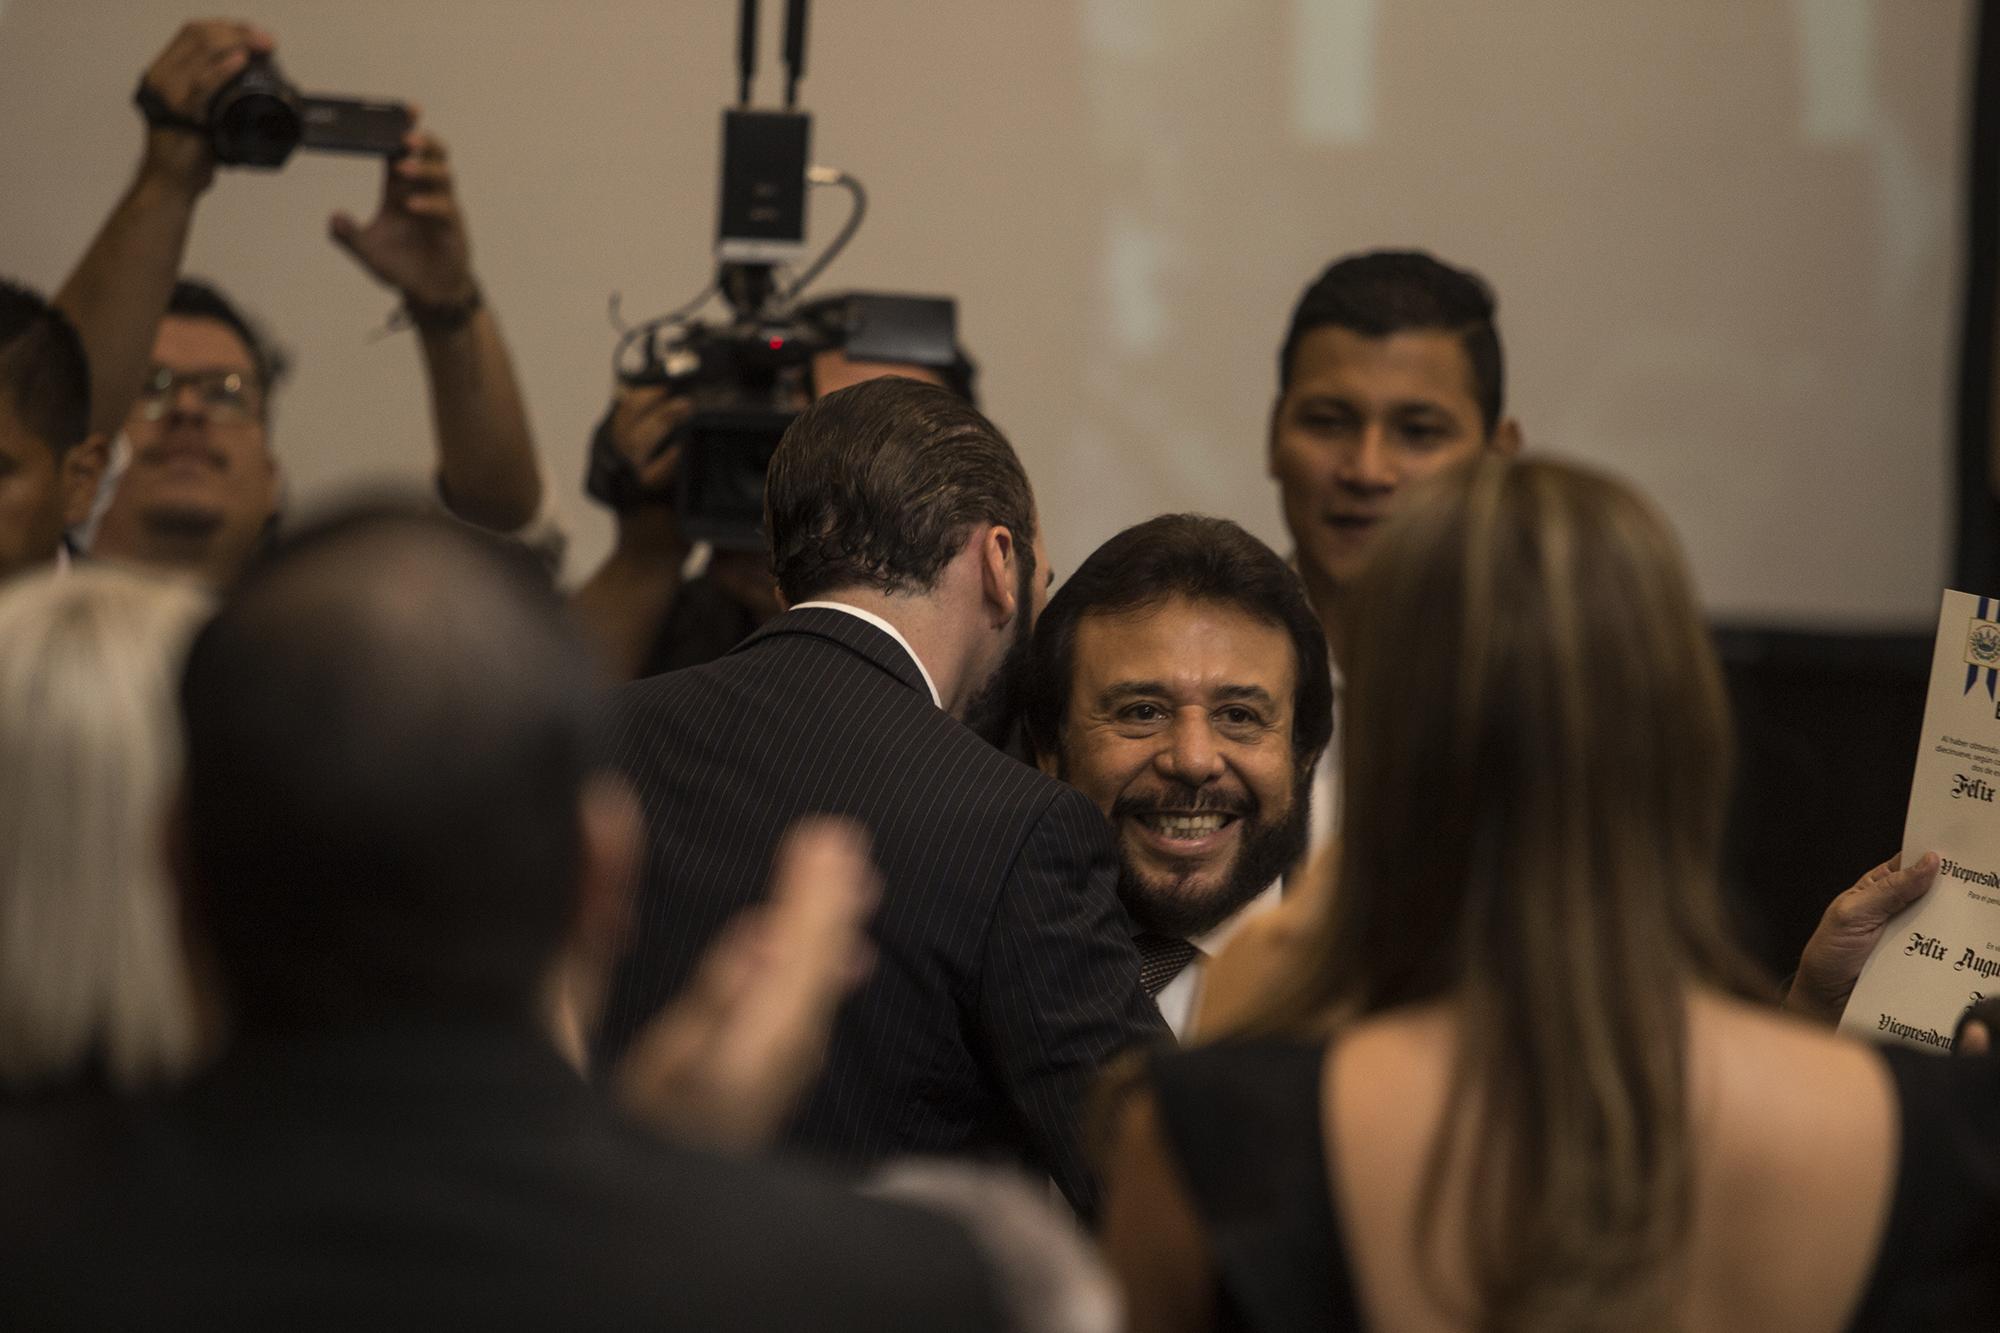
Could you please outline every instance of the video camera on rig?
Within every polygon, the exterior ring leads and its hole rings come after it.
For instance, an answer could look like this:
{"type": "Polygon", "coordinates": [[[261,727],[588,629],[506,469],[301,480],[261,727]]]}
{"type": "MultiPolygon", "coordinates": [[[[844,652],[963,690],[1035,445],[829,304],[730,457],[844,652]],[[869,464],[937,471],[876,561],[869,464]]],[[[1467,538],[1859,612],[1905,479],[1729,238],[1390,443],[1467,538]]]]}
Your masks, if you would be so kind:
{"type": "Polygon", "coordinates": [[[799,297],[851,241],[866,211],[866,191],[847,172],[810,165],[811,115],[796,109],[798,85],[804,74],[807,0],[788,0],[785,27],[786,94],[783,110],[757,110],[750,105],[757,60],[757,0],[739,0],[738,104],[723,111],[716,279],[688,305],[625,331],[614,358],[614,370],[626,385],[662,384],[693,399],[694,413],[654,450],[685,449],[667,495],[648,493],[639,483],[634,465],[614,446],[609,412],[593,438],[586,490],[617,511],[670,500],[688,537],[725,549],[761,549],[764,479],[772,453],[787,426],[813,395],[812,360],[818,352],[840,348],[853,358],[949,368],[964,364],[955,339],[955,304],[950,299],[862,293],[802,304],[799,297]],[[853,200],[847,220],[821,253],[794,276],[788,267],[805,257],[807,190],[816,185],[839,185],[853,200]],[[694,317],[717,294],[729,306],[729,319],[709,322],[694,317]]]}

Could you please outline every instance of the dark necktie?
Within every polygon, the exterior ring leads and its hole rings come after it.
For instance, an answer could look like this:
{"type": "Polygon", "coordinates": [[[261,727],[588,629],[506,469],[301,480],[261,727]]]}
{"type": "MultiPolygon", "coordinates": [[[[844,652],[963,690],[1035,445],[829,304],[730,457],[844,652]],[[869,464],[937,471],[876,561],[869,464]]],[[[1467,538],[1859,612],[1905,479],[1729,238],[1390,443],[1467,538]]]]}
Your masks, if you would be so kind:
{"type": "Polygon", "coordinates": [[[1184,940],[1147,932],[1136,935],[1134,940],[1141,957],[1140,981],[1148,995],[1155,998],[1188,964],[1198,952],[1194,945],[1184,940]]]}

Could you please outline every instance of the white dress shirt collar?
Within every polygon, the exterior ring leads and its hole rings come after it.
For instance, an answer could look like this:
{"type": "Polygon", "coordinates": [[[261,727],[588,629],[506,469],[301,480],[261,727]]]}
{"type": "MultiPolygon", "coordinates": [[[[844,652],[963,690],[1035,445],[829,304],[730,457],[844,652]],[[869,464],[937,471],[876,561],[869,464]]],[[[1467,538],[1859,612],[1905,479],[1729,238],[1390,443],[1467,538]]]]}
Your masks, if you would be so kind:
{"type": "Polygon", "coordinates": [[[1156,1004],[1176,1039],[1185,1043],[1194,1036],[1193,1023],[1199,1003],[1203,978],[1208,961],[1221,951],[1235,934],[1252,919],[1277,907],[1280,901],[1281,883],[1275,882],[1216,927],[1191,942],[1198,951],[1184,969],[1155,996],[1156,1004]]]}
{"type": "Polygon", "coordinates": [[[886,633],[907,653],[920,672],[934,704],[941,709],[942,701],[933,679],[924,663],[901,632],[887,620],[862,608],[831,600],[818,600],[793,605],[789,610],[825,609],[839,611],[861,619],[886,633]]]}

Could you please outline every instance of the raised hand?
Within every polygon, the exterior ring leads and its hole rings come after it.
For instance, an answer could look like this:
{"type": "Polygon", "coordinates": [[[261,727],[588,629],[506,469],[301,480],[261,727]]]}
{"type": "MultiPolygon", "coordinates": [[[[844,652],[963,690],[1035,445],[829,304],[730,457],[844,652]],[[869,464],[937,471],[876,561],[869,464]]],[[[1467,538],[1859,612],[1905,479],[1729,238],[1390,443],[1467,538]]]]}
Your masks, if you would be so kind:
{"type": "Polygon", "coordinates": [[[683,450],[682,446],[662,447],[673,432],[690,418],[694,410],[694,399],[684,394],[673,394],[664,384],[631,387],[621,386],[612,406],[609,427],[612,442],[630,465],[642,490],[655,494],[674,478],[683,450]]]}
{"type": "Polygon", "coordinates": [[[1831,1026],[1837,1022],[1862,968],[1890,920],[1928,891],[1935,881],[1940,861],[1935,853],[1927,853],[1909,868],[1902,868],[1900,855],[1874,868],[1831,902],[1802,953],[1798,970],[1783,1002],[1784,1009],[1831,1026]]]}
{"type": "Polygon", "coordinates": [[[474,299],[478,290],[471,263],[471,248],[463,214],[456,199],[446,145],[434,135],[414,127],[404,140],[405,154],[386,163],[382,196],[377,213],[365,225],[346,212],[337,212],[329,219],[329,235],[371,275],[419,306],[456,308],[474,299]]]}
{"type": "MultiPolygon", "coordinates": [[[[184,25],[144,73],[143,82],[174,115],[191,122],[203,121],[210,98],[257,54],[270,54],[276,46],[269,33],[248,22],[216,19],[195,21],[184,25]]],[[[148,126],[142,174],[199,192],[212,180],[214,161],[206,136],[186,128],[148,126]]]]}

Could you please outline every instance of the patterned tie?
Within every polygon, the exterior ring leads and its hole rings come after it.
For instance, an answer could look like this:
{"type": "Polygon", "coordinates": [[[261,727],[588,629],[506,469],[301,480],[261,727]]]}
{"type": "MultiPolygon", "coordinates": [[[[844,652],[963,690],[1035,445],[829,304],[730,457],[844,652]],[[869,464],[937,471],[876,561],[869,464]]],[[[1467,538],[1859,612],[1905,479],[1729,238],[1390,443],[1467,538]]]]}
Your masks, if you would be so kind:
{"type": "Polygon", "coordinates": [[[1144,931],[1134,938],[1141,957],[1140,981],[1148,995],[1155,998],[1188,964],[1198,952],[1194,945],[1184,940],[1144,931]]]}

